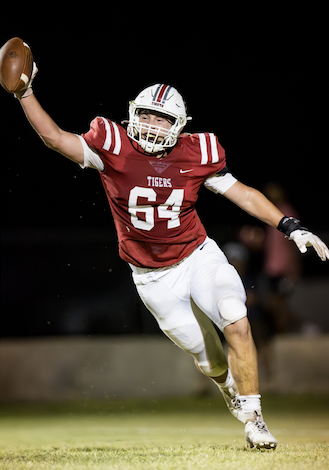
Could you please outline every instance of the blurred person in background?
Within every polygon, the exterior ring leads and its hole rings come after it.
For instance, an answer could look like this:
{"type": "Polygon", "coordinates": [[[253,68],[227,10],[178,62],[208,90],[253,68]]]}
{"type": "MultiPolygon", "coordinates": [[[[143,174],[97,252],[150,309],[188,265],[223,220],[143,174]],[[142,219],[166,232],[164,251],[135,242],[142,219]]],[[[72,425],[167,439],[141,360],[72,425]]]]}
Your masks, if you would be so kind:
{"type": "MultiPolygon", "coordinates": [[[[286,333],[298,329],[300,326],[289,305],[288,300],[300,278],[301,274],[301,263],[299,255],[295,245],[288,243],[283,234],[269,226],[265,226],[264,251],[264,260],[263,264],[264,280],[263,291],[267,293],[264,299],[265,306],[268,316],[272,318],[273,327],[275,328],[275,333],[286,333]]],[[[264,189],[264,193],[270,201],[274,204],[284,213],[288,213],[297,219],[299,216],[296,210],[288,200],[285,190],[279,184],[274,182],[269,182],[264,189]]]]}

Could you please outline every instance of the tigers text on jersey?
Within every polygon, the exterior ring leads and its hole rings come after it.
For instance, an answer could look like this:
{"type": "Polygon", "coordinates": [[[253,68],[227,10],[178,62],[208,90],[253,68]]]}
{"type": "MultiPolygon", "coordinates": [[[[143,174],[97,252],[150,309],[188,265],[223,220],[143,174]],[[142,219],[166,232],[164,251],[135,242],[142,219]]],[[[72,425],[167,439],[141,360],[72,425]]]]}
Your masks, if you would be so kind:
{"type": "Polygon", "coordinates": [[[206,178],[218,172],[225,167],[225,153],[214,134],[208,133],[188,135],[183,133],[176,145],[165,158],[160,160],[153,156],[146,155],[136,150],[123,127],[105,118],[97,117],[92,122],[89,132],[82,135],[87,145],[96,151],[104,163],[104,169],[100,174],[113,216],[119,240],[119,252],[122,259],[136,266],[143,267],[158,268],[175,264],[190,254],[206,237],[206,231],[197,214],[195,207],[199,189],[206,178]]]}

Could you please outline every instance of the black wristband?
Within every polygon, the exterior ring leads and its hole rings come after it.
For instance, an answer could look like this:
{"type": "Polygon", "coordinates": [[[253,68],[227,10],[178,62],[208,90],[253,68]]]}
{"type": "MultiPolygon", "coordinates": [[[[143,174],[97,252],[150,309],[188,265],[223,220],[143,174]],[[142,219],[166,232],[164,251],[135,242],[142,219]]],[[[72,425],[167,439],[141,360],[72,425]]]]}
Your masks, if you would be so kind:
{"type": "Polygon", "coordinates": [[[307,230],[306,228],[301,226],[299,220],[292,217],[288,217],[284,216],[280,221],[278,226],[277,229],[288,237],[290,236],[291,232],[298,229],[301,230],[307,230]]]}

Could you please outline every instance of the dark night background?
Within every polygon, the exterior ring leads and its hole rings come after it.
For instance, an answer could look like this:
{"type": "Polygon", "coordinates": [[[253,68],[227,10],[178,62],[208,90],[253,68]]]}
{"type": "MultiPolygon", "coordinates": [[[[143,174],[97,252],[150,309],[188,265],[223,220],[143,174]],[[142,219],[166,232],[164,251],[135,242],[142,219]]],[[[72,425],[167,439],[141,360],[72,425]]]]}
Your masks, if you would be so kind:
{"type": "MultiPolygon", "coordinates": [[[[193,132],[208,131],[216,133],[226,151],[229,169],[243,182],[261,190],[267,182],[274,181],[285,187],[291,202],[297,209],[304,224],[328,242],[329,231],[328,214],[328,40],[325,5],[310,4],[275,7],[267,3],[224,2],[229,8],[218,6],[217,2],[196,3],[196,8],[184,2],[173,4],[122,4],[115,6],[102,2],[86,5],[67,2],[67,7],[54,2],[41,10],[27,6],[17,13],[6,7],[1,8],[1,46],[13,36],[19,36],[31,46],[39,71],[34,84],[35,94],[45,109],[62,128],[78,133],[87,131],[91,120],[97,115],[104,115],[118,122],[127,117],[127,104],[142,88],[156,82],[166,82],[176,87],[184,96],[193,120],[186,130],[193,132]]],[[[145,333],[158,331],[153,321],[142,307],[132,284],[128,267],[118,258],[116,237],[112,220],[97,172],[80,170],[78,166],[46,148],[27,122],[17,101],[1,88],[1,206],[2,252],[1,296],[2,336],[31,336],[61,334],[86,334],[145,333]]],[[[210,234],[220,243],[233,239],[242,224],[262,225],[222,198],[202,189],[198,206],[200,215],[210,234]]],[[[323,263],[311,252],[303,257],[303,276],[329,277],[328,264],[323,263]]]]}

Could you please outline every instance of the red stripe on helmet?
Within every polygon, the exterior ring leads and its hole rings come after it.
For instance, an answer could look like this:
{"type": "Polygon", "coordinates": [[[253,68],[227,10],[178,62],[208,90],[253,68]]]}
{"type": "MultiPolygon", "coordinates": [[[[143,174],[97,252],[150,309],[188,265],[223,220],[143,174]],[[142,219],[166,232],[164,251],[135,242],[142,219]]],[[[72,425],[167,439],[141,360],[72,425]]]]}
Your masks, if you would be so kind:
{"type": "Polygon", "coordinates": [[[162,100],[163,96],[165,92],[168,87],[168,85],[162,85],[162,86],[158,94],[158,96],[156,100],[156,101],[160,103],[162,100]]]}

